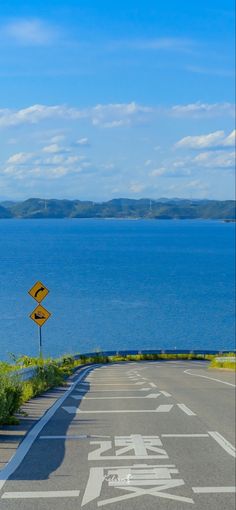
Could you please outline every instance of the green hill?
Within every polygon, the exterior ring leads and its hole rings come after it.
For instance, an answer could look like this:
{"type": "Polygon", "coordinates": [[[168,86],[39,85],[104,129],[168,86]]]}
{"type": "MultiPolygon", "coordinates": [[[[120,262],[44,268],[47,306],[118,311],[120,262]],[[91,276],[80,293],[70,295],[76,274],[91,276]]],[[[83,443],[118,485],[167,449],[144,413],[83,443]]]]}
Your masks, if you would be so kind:
{"type": "Polygon", "coordinates": [[[7,208],[2,206],[1,204],[0,206],[0,219],[7,219],[12,217],[12,213],[7,208]]]}
{"type": "Polygon", "coordinates": [[[139,200],[125,198],[115,199],[106,202],[96,203],[91,201],[69,200],[31,198],[25,201],[16,203],[12,202],[5,202],[4,205],[0,205],[0,218],[63,218],[129,218],[133,219],[137,218],[156,219],[210,219],[235,220],[235,201],[231,200],[224,201],[210,200],[164,199],[155,200],[145,199],[137,199],[139,200]]]}

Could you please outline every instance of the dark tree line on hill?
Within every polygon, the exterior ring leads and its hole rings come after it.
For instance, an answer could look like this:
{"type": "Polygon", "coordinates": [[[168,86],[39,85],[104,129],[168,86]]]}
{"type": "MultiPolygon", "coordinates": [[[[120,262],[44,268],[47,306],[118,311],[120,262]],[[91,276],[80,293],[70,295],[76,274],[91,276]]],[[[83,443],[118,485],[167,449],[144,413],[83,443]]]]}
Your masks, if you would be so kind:
{"type": "Polygon", "coordinates": [[[133,219],[137,218],[152,219],[212,219],[235,220],[235,201],[231,200],[222,201],[214,200],[161,199],[157,200],[143,199],[130,199],[122,198],[100,203],[90,201],[48,199],[31,198],[22,202],[12,202],[8,201],[0,203],[0,218],[23,218],[27,219],[48,218],[129,218],[133,219]]]}

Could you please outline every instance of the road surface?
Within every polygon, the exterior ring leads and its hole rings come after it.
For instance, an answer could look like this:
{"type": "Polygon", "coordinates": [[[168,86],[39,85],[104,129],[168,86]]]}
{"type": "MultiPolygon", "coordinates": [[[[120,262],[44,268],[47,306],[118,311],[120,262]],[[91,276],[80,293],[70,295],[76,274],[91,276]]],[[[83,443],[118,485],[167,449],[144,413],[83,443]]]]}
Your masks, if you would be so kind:
{"type": "Polygon", "coordinates": [[[33,428],[23,441],[9,464],[0,474],[0,510],[93,510],[104,507],[113,510],[140,510],[147,509],[180,510],[192,508],[199,510],[235,510],[235,439],[234,435],[235,407],[235,382],[233,373],[209,370],[204,362],[156,362],[126,363],[85,368],[76,374],[70,387],[65,390],[63,395],[33,428]]]}

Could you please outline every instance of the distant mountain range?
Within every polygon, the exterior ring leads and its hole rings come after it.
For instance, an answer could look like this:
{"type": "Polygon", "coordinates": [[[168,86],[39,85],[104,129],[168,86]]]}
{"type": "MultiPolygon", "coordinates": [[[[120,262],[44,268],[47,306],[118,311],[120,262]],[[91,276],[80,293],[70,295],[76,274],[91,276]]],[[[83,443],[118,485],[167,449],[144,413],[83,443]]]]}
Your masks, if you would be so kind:
{"type": "Polygon", "coordinates": [[[170,199],[162,198],[157,200],[120,198],[100,203],[90,201],[47,199],[31,198],[22,202],[4,201],[0,203],[0,219],[15,218],[33,219],[54,218],[126,218],[134,219],[138,218],[151,219],[210,219],[235,220],[235,201],[231,200],[222,201],[214,200],[200,200],[180,199],[176,198],[170,199]]]}

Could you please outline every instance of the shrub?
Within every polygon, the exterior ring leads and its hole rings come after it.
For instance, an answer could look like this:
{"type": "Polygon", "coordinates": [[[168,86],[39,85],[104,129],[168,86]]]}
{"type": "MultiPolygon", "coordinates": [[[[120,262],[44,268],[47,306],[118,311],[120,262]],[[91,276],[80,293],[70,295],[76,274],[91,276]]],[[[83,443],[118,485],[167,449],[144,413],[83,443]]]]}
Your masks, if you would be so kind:
{"type": "Polygon", "coordinates": [[[21,404],[23,391],[23,386],[21,382],[16,377],[10,376],[7,374],[0,374],[0,424],[6,424],[12,422],[11,418],[15,412],[19,410],[21,404]]]}

